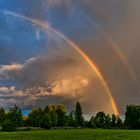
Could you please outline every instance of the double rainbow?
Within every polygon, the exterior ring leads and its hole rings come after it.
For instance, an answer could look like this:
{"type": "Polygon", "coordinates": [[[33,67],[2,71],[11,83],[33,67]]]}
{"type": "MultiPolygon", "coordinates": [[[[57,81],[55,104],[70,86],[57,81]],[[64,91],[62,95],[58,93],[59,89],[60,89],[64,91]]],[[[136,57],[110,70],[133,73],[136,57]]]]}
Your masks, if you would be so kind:
{"type": "Polygon", "coordinates": [[[102,74],[95,63],[94,63],[84,51],[72,41],[64,35],[58,31],[54,29],[46,22],[41,21],[27,17],[26,16],[11,12],[7,11],[3,11],[2,13],[9,16],[13,16],[29,22],[40,27],[45,30],[51,32],[55,34],[55,35],[60,37],[76,50],[81,56],[90,66],[92,69],[96,74],[99,78],[103,85],[110,100],[113,110],[116,115],[119,115],[119,111],[114,98],[112,95],[112,93],[107,83],[102,74]]]}

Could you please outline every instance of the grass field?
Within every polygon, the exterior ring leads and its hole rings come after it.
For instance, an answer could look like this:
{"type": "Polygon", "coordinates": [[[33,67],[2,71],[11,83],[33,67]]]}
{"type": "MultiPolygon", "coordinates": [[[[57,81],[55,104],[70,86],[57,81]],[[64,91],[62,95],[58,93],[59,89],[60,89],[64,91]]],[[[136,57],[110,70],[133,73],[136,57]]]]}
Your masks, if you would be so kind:
{"type": "Polygon", "coordinates": [[[81,129],[77,130],[41,130],[36,131],[20,132],[9,132],[11,133],[5,132],[0,132],[0,140],[140,140],[140,131],[136,131],[122,130],[94,130],[86,129],[80,130],[81,129]]]}
{"type": "Polygon", "coordinates": [[[85,129],[81,130],[45,130],[31,131],[25,132],[9,132],[11,133],[5,132],[0,132],[0,140],[140,140],[140,131],[136,131],[122,130],[96,130],[85,129]]]}

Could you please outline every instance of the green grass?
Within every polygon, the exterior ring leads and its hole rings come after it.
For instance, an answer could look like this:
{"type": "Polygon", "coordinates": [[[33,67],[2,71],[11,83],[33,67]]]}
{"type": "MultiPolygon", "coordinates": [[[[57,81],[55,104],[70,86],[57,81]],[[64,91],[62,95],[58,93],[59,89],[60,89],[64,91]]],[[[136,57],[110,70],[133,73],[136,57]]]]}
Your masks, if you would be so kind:
{"type": "Polygon", "coordinates": [[[75,130],[39,130],[24,132],[9,132],[11,133],[5,132],[0,132],[0,140],[140,140],[140,131],[126,130],[104,130],[96,129],[98,130],[84,129],[81,130],[79,129],[75,130]]]}

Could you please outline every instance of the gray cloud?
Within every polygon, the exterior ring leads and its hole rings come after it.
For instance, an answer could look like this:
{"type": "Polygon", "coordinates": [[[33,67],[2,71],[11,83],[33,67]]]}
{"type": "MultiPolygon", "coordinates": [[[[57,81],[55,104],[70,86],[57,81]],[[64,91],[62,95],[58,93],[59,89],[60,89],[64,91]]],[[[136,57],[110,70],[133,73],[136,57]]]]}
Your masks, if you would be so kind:
{"type": "Polygon", "coordinates": [[[2,105],[8,106],[16,103],[16,104],[25,108],[31,108],[37,106],[44,106],[50,103],[66,103],[70,111],[72,107],[76,101],[80,101],[84,107],[83,107],[86,114],[90,114],[99,109],[111,113],[113,112],[112,107],[108,107],[108,104],[110,104],[110,101],[102,84],[96,75],[92,70],[89,65],[83,62],[83,59],[78,55],[72,55],[76,53],[72,48],[62,49],[61,47],[61,51],[54,50],[51,54],[51,49],[48,56],[46,53],[26,60],[24,64],[14,64],[3,66],[1,68],[11,80],[17,83],[21,86],[19,87],[0,87],[0,99],[3,100],[2,105]],[[103,100],[100,102],[101,98],[106,98],[105,103],[103,100]],[[98,104],[99,104],[95,106],[91,106],[91,104],[98,104]],[[90,97],[94,96],[94,98],[90,97]]]}

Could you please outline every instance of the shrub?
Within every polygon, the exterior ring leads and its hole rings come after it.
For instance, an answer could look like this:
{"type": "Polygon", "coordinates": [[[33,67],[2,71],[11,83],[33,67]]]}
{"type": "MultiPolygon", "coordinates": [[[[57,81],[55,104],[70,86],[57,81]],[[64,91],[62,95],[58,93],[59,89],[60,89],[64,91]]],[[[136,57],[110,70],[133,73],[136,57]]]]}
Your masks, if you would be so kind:
{"type": "Polygon", "coordinates": [[[5,120],[2,125],[2,131],[4,131],[11,132],[16,130],[16,126],[13,122],[9,120],[5,120]]]}

